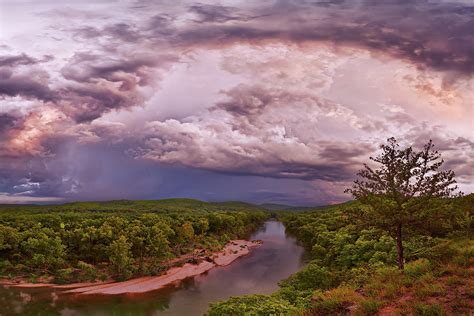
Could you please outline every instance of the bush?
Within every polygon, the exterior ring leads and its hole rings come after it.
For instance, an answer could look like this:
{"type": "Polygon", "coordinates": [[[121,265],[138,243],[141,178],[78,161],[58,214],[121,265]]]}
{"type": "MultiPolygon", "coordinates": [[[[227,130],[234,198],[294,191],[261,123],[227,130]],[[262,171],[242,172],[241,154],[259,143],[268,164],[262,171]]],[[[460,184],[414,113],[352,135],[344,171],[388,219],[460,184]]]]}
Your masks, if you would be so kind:
{"type": "Polygon", "coordinates": [[[430,261],[426,259],[419,259],[414,261],[410,262],[405,265],[405,269],[404,271],[406,275],[413,277],[418,277],[430,271],[432,266],[431,265],[430,261]]]}
{"type": "Polygon", "coordinates": [[[446,291],[445,291],[444,287],[440,284],[422,281],[415,283],[414,290],[414,294],[417,298],[424,299],[428,297],[444,295],[446,291]]]}
{"type": "Polygon", "coordinates": [[[365,299],[360,302],[356,311],[356,315],[359,316],[366,316],[377,315],[378,311],[381,307],[381,303],[377,300],[371,299],[365,299]]]}
{"type": "Polygon", "coordinates": [[[377,270],[373,276],[364,287],[364,288],[369,296],[382,298],[387,299],[392,299],[400,295],[404,290],[404,280],[403,276],[397,268],[391,267],[385,267],[377,270]]]}
{"type": "Polygon", "coordinates": [[[312,262],[300,271],[289,278],[281,282],[282,287],[290,286],[298,290],[313,289],[328,289],[336,285],[337,285],[337,276],[328,269],[326,267],[322,267],[316,263],[312,262]]]}
{"type": "Polygon", "coordinates": [[[280,283],[281,290],[279,292],[280,296],[294,305],[303,307],[304,306],[309,307],[311,297],[314,290],[325,290],[338,285],[338,277],[326,267],[321,267],[318,263],[312,262],[303,269],[280,283]]]}
{"type": "Polygon", "coordinates": [[[77,265],[78,269],[80,269],[82,273],[81,280],[87,280],[94,281],[97,277],[97,269],[92,265],[82,261],[78,261],[77,265]]]}
{"type": "Polygon", "coordinates": [[[9,260],[1,260],[0,258],[0,275],[3,275],[8,271],[13,269],[13,265],[12,264],[9,260]]]}
{"type": "Polygon", "coordinates": [[[231,297],[229,300],[211,303],[207,316],[254,316],[277,315],[294,315],[297,311],[297,309],[287,301],[275,296],[263,295],[252,295],[237,297],[231,297]]]}
{"type": "Polygon", "coordinates": [[[58,269],[55,275],[54,282],[59,284],[70,283],[70,282],[75,280],[74,273],[74,269],[70,268],[67,268],[63,269],[58,269]]]}
{"type": "Polygon", "coordinates": [[[348,307],[355,305],[360,299],[360,296],[350,287],[343,286],[325,292],[320,294],[318,293],[313,299],[312,312],[318,315],[329,315],[344,314],[348,311],[348,307]]]}

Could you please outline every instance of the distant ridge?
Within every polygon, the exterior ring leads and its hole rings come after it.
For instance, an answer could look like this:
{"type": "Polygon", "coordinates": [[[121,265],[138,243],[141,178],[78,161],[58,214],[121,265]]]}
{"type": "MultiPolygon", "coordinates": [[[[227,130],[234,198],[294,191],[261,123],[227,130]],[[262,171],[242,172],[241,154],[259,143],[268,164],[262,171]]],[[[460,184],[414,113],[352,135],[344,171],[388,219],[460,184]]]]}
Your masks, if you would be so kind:
{"type": "Polygon", "coordinates": [[[186,198],[171,198],[173,199],[151,200],[130,200],[88,201],[72,202],[61,204],[40,205],[28,204],[0,204],[0,211],[33,211],[37,212],[46,211],[94,211],[107,212],[120,211],[124,212],[137,211],[204,211],[222,210],[224,211],[257,210],[266,210],[260,206],[248,203],[235,201],[221,202],[206,202],[198,200],[186,198]]]}
{"type": "MultiPolygon", "coordinates": [[[[229,211],[240,211],[251,210],[260,211],[264,210],[269,211],[289,211],[294,212],[319,211],[345,208],[358,205],[358,202],[353,200],[337,204],[305,207],[274,203],[266,203],[258,205],[246,202],[236,201],[208,202],[194,199],[184,198],[170,198],[172,199],[152,200],[121,200],[99,201],[72,202],[61,204],[0,204],[0,212],[11,212],[32,211],[36,212],[51,211],[87,211],[110,212],[118,211],[122,212],[145,211],[161,211],[165,212],[182,211],[212,211],[216,210],[229,211]]],[[[472,193],[454,199],[461,203],[470,203],[471,199],[474,194],[472,193]]]]}
{"type": "Polygon", "coordinates": [[[294,207],[294,206],[282,204],[270,203],[265,203],[263,204],[259,204],[259,206],[265,209],[270,210],[283,210],[288,209],[294,207]]]}
{"type": "Polygon", "coordinates": [[[332,205],[320,206],[298,206],[274,203],[255,204],[239,201],[230,201],[208,202],[195,199],[185,198],[168,198],[170,199],[150,200],[129,200],[125,199],[102,201],[78,201],[59,204],[0,204],[0,211],[16,210],[20,211],[23,210],[36,211],[40,212],[45,210],[52,211],[129,211],[137,210],[138,211],[163,211],[196,210],[256,210],[279,211],[293,211],[298,212],[302,211],[321,210],[339,206],[350,202],[332,205]]]}
{"type": "Polygon", "coordinates": [[[296,211],[294,212],[308,211],[323,210],[333,208],[337,208],[342,206],[346,206],[353,202],[354,201],[346,201],[348,202],[343,202],[341,203],[328,205],[312,206],[295,206],[282,204],[270,203],[259,204],[258,207],[259,206],[264,209],[271,211],[296,211]]]}

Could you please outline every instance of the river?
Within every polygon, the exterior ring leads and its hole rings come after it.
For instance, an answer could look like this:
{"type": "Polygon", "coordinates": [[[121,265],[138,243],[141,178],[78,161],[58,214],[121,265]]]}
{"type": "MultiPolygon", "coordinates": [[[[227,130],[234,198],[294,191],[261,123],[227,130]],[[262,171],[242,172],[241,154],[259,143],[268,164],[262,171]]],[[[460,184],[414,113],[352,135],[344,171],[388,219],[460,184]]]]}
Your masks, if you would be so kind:
{"type": "Polygon", "coordinates": [[[116,316],[129,315],[187,315],[203,315],[207,310],[210,302],[226,299],[232,296],[260,293],[268,294],[277,290],[279,281],[300,270],[304,263],[304,250],[293,237],[286,235],[284,226],[279,221],[268,221],[256,232],[250,238],[264,241],[260,247],[253,249],[249,255],[239,258],[230,265],[225,267],[217,267],[199,276],[185,280],[178,285],[145,294],[112,296],[101,295],[90,297],[81,297],[63,294],[58,290],[53,290],[44,288],[32,289],[26,289],[0,288],[0,315],[61,315],[66,316],[87,315],[93,316],[112,315],[116,316]]]}

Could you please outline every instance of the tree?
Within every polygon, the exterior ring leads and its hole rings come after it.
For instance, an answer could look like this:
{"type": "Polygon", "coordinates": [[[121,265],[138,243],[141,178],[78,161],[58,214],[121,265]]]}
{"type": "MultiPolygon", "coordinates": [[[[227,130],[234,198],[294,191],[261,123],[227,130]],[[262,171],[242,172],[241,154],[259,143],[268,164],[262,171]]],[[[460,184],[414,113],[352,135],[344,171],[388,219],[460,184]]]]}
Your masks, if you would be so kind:
{"type": "Polygon", "coordinates": [[[125,236],[121,235],[118,239],[113,241],[108,248],[109,260],[115,272],[119,278],[124,278],[126,279],[130,277],[132,273],[132,266],[133,262],[131,250],[132,244],[125,236]]]}
{"type": "Polygon", "coordinates": [[[364,168],[358,172],[359,179],[354,182],[353,186],[345,191],[350,193],[362,203],[370,206],[370,220],[373,225],[387,231],[396,239],[397,247],[397,257],[399,270],[404,270],[403,237],[403,228],[421,226],[433,213],[435,203],[439,202],[440,198],[448,197],[452,195],[456,189],[453,170],[440,171],[443,162],[438,151],[433,149],[434,145],[431,140],[425,145],[421,151],[416,151],[411,147],[401,149],[395,138],[387,139],[388,143],[380,146],[382,151],[376,158],[370,157],[371,160],[380,165],[377,170],[364,163],[364,168]]]}
{"type": "Polygon", "coordinates": [[[38,227],[34,230],[24,233],[24,239],[20,245],[22,253],[26,258],[25,262],[27,263],[29,267],[39,271],[47,272],[51,269],[55,269],[64,263],[65,248],[60,237],[58,236],[54,236],[54,232],[48,228],[38,227]]]}
{"type": "Polygon", "coordinates": [[[169,242],[168,237],[172,231],[170,227],[165,224],[161,223],[156,223],[154,226],[148,227],[147,231],[146,250],[151,258],[152,267],[153,271],[157,271],[156,270],[163,259],[171,257],[171,250],[169,246],[169,242]]]}

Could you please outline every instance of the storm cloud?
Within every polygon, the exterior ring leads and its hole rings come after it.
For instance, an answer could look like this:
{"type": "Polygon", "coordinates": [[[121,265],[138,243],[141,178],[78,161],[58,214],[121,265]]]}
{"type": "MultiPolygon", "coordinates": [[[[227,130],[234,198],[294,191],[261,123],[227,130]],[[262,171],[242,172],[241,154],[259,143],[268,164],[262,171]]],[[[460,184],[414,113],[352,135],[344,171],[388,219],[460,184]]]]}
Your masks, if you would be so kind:
{"type": "Polygon", "coordinates": [[[243,199],[248,201],[305,204],[333,203],[349,198],[342,193],[360,167],[386,138],[395,136],[405,144],[420,146],[431,138],[442,153],[447,167],[454,169],[464,192],[473,190],[473,131],[474,7],[469,1],[436,1],[306,0],[243,2],[226,1],[178,2],[134,1],[60,4],[45,0],[41,4],[0,0],[1,9],[6,12],[4,42],[0,47],[0,199],[11,201],[72,199],[146,198],[186,196],[210,200],[243,199]],[[123,184],[137,179],[143,182],[134,190],[123,184]],[[187,183],[186,179],[197,181],[202,190],[187,183]]]}

